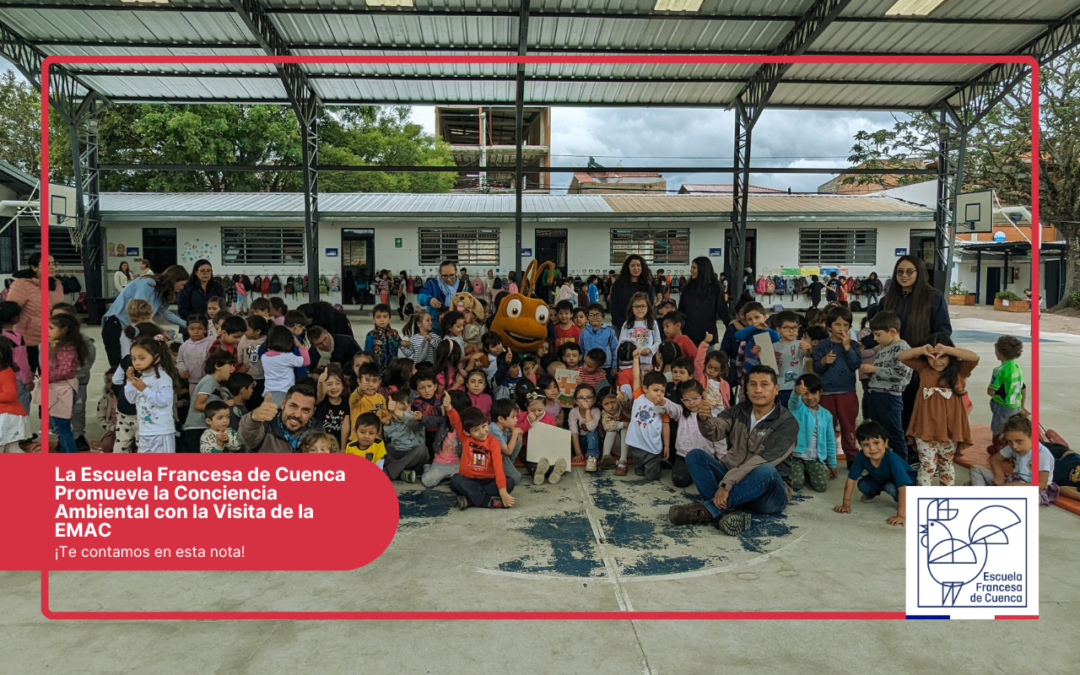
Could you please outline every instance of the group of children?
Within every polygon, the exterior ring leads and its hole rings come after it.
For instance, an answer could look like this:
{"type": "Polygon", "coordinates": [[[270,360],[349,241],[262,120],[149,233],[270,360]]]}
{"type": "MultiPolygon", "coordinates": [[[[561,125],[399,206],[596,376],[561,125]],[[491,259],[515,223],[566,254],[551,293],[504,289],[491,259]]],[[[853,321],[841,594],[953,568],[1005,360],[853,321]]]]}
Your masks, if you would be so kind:
{"type": "MultiPolygon", "coordinates": [[[[953,484],[955,453],[971,442],[965,385],[980,357],[938,333],[914,349],[900,338],[901,320],[891,312],[877,311],[856,332],[849,309],[832,304],[823,312],[766,311],[758,302],[745,303],[717,346],[712,335],[696,346],[682,331],[687,319],[667,304],[656,314],[646,294],[631,297],[625,326],[606,326],[603,306],[556,302],[546,342],[533,354],[513,354],[483,320],[487,307],[443,307],[437,312],[438,332],[429,312],[413,313],[400,336],[391,326],[391,307],[382,303],[373,308],[374,327],[350,363],[321,363],[310,371],[312,348],[305,315],[256,299],[247,318],[231,316],[220,306],[187,321],[188,339],[175,350],[137,301],[130,302],[123,363],[111,373],[101,409],[118,451],[174,452],[178,434],[184,451],[246,452],[236,432],[241,418],[266,400],[278,404],[295,383],[307,381],[318,395],[315,418],[324,432],[307,435],[298,449],[307,452],[350,452],[375,461],[391,478],[433,486],[448,478],[461,506],[508,507],[523,476],[516,464],[536,423],[570,430],[572,462],[584,462],[586,473],[614,467],[616,476],[626,476],[631,459],[636,474],[655,481],[667,468],[676,487],[692,483],[684,457],[699,448],[720,459],[727,443],[704,438],[697,425],[702,410],[715,416],[734,403],[750,369],[762,363],[764,345],[777,369],[780,405],[788,407],[799,423],[798,441],[791,457],[792,488],[824,492],[837,474],[838,445],[849,469],[842,512],[856,486],[867,500],[884,491],[898,498],[905,485],[953,484]],[[907,427],[902,426],[902,394],[913,376],[921,386],[907,427]],[[913,439],[920,459],[917,472],[906,461],[908,437],[913,439]],[[861,386],[863,425],[856,426],[861,386]]],[[[1002,435],[1003,457],[1023,458],[1023,444],[1014,442],[1023,408],[1023,375],[1016,362],[1023,348],[1018,339],[1005,336],[995,346],[1001,364],[992,377],[995,434],[1002,435]]],[[[77,324],[60,313],[50,320],[52,382],[69,381],[68,390],[78,392],[76,371],[87,355],[77,324]]],[[[523,463],[535,484],[558,483],[569,467],[564,459],[523,463]]],[[[1011,476],[973,472],[974,482],[1023,480],[1023,460],[1011,476]]],[[[63,421],[66,407],[51,408],[63,450],[72,447],[63,421]]],[[[16,366],[0,341],[0,365],[16,366]]],[[[0,415],[4,415],[4,371],[0,367],[0,415]]]]}

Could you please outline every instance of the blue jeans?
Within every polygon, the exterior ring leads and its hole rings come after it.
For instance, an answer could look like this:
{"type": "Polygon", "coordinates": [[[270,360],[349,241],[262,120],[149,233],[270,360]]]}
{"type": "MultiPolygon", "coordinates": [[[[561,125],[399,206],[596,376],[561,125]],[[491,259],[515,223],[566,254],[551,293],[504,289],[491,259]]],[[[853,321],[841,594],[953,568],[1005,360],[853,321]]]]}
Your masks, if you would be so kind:
{"type": "Polygon", "coordinates": [[[868,497],[874,497],[878,495],[883,491],[890,495],[895,501],[899,502],[898,495],[899,495],[897,486],[892,482],[882,483],[869,475],[865,475],[857,481],[857,487],[862,493],[868,497]]]}
{"type": "Polygon", "coordinates": [[[1020,408],[1010,408],[991,400],[990,405],[992,416],[991,428],[992,434],[996,435],[1000,433],[1005,421],[1012,416],[1020,413],[1020,408]]]}
{"type": "Polygon", "coordinates": [[[907,458],[907,445],[902,423],[903,403],[902,396],[896,396],[883,392],[868,391],[866,397],[868,418],[876,421],[883,426],[888,435],[889,449],[896,453],[902,458],[907,458]]]}
{"type": "MultiPolygon", "coordinates": [[[[763,464],[754,468],[729,491],[726,512],[739,507],[745,510],[768,515],[781,513],[787,504],[786,487],[777,470],[770,464],[763,464]]],[[[712,500],[728,470],[722,463],[706,452],[695,449],[686,454],[686,462],[692,479],[713,519],[720,517],[725,511],[715,506],[712,500]]]]}
{"type": "Polygon", "coordinates": [[[579,444],[584,446],[586,456],[600,457],[600,441],[599,430],[594,430],[579,434],[579,444]]]}
{"type": "Polygon", "coordinates": [[[50,424],[57,435],[59,442],[59,452],[64,453],[76,453],[77,451],[75,442],[71,427],[71,420],[50,416],[50,424]]]}

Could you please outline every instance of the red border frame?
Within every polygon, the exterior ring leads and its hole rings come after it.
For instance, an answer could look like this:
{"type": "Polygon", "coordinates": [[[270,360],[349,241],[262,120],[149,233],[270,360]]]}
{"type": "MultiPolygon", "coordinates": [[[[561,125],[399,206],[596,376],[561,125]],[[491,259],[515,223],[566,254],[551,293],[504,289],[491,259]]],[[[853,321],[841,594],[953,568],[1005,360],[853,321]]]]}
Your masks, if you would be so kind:
{"type": "MultiPolygon", "coordinates": [[[[49,67],[53,64],[134,63],[225,63],[424,63],[554,64],[627,63],[728,63],[755,64],[778,63],[869,63],[878,64],[911,63],[985,64],[1020,63],[1030,65],[1032,72],[1032,158],[1039,158],[1039,64],[1034,57],[982,55],[941,57],[929,56],[878,57],[848,56],[663,56],[454,56],[436,57],[410,56],[287,56],[229,56],[49,56],[43,60],[41,71],[41,176],[48,177],[49,121],[49,67]]],[[[559,620],[719,620],[754,619],[875,620],[906,619],[905,612],[710,612],[706,611],[666,612],[318,612],[292,611],[236,612],[188,611],[180,612],[98,611],[84,612],[52,611],[49,607],[48,570],[41,570],[41,612],[47,619],[88,620],[358,620],[478,619],[559,620]]],[[[1032,161],[1032,249],[1031,260],[1032,308],[1031,335],[1032,347],[1032,423],[1038,429],[1039,356],[1038,352],[1039,248],[1041,241],[1038,200],[1039,190],[1037,163],[1032,161]]],[[[42,400],[42,438],[48,440],[48,402],[42,400]]],[[[48,222],[42,224],[42,256],[48,258],[48,222]]],[[[48,285],[41,283],[42,307],[49,307],[48,285]]],[[[48,178],[42,180],[41,203],[48,203],[48,178]]],[[[43,382],[48,382],[48,358],[43,358],[41,364],[43,382]]],[[[47,313],[43,312],[42,323],[46,336],[48,328],[47,313]]],[[[1037,456],[1033,456],[1033,476],[1038,474],[1037,456]]],[[[49,453],[46,441],[42,454],[49,453]]],[[[47,267],[42,267],[43,283],[47,267]]]]}

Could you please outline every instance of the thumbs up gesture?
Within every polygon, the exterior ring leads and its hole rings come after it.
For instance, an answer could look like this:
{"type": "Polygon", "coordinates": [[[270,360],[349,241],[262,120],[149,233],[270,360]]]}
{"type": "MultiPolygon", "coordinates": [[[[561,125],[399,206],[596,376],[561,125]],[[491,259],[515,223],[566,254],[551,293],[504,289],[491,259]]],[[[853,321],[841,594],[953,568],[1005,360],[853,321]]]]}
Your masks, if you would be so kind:
{"type": "Polygon", "coordinates": [[[252,413],[252,419],[258,422],[266,422],[271,421],[278,416],[279,406],[272,401],[272,393],[267,393],[262,404],[252,413]]]}

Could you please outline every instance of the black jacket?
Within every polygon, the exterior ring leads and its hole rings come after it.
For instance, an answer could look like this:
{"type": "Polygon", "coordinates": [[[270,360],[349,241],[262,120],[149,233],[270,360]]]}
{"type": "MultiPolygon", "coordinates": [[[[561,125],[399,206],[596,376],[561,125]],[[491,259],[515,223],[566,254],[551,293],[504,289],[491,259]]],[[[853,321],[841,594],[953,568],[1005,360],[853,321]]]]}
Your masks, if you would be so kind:
{"type": "Polygon", "coordinates": [[[714,283],[709,286],[703,294],[697,293],[696,289],[690,289],[680,294],[678,309],[686,318],[686,322],[683,328],[683,333],[689,337],[695,344],[700,344],[705,338],[706,333],[712,333],[714,344],[721,337],[718,331],[718,321],[725,325],[730,322],[731,318],[729,307],[724,298],[719,284],[714,283]]]}
{"type": "Polygon", "coordinates": [[[912,297],[909,293],[902,295],[900,305],[894,308],[887,307],[884,301],[879,304],[884,309],[889,309],[897,314],[901,322],[901,337],[912,347],[920,346],[926,343],[930,333],[944,333],[951,336],[952,330],[951,321],[949,316],[947,303],[942,295],[934,290],[930,314],[929,334],[923,335],[908,335],[908,319],[912,309],[912,297]]]}
{"type": "Polygon", "coordinates": [[[652,285],[641,282],[631,282],[625,285],[617,281],[612,286],[609,306],[613,327],[618,334],[624,327],[629,303],[631,298],[635,293],[642,292],[647,293],[651,307],[655,304],[656,292],[652,285]]]}
{"type": "MultiPolygon", "coordinates": [[[[352,336],[347,334],[332,334],[334,345],[329,362],[342,365],[344,371],[351,372],[352,361],[356,353],[360,351],[360,346],[352,336]]],[[[310,359],[309,372],[313,371],[320,363],[321,355],[313,345],[309,352],[310,359]]]]}
{"type": "Polygon", "coordinates": [[[192,277],[180,292],[177,299],[178,315],[185,320],[189,319],[192,315],[200,314],[207,315],[208,300],[213,297],[222,297],[224,302],[225,290],[215,279],[211,279],[204,291],[198,279],[192,277]]]}

